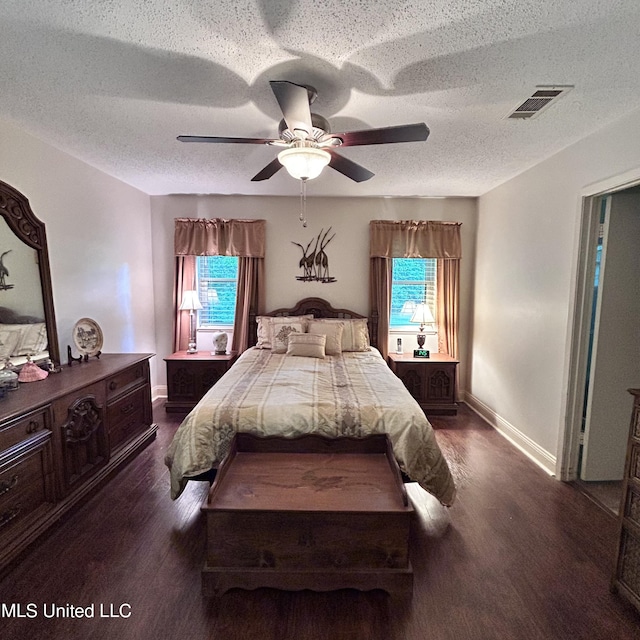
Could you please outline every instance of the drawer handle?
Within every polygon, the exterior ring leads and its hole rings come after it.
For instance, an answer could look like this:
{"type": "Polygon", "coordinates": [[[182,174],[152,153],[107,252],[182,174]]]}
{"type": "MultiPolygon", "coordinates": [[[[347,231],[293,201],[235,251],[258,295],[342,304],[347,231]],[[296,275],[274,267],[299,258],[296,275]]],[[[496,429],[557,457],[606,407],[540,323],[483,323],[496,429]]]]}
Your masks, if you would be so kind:
{"type": "Polygon", "coordinates": [[[40,426],[38,421],[32,420],[28,424],[26,432],[30,434],[37,432],[40,426]]]}
{"type": "Polygon", "coordinates": [[[21,506],[18,506],[13,509],[9,510],[5,512],[0,515],[0,528],[7,525],[18,516],[21,510],[21,506]]]}
{"type": "Polygon", "coordinates": [[[16,474],[9,480],[2,481],[0,484],[0,495],[3,495],[16,487],[18,483],[18,475],[16,474]]]}
{"type": "Polygon", "coordinates": [[[117,389],[118,385],[119,384],[115,381],[111,381],[109,384],[109,390],[113,391],[113,390],[117,389]]]}
{"type": "Polygon", "coordinates": [[[121,408],[121,415],[125,415],[129,414],[135,410],[135,405],[134,403],[130,403],[130,404],[125,406],[121,408]]]}

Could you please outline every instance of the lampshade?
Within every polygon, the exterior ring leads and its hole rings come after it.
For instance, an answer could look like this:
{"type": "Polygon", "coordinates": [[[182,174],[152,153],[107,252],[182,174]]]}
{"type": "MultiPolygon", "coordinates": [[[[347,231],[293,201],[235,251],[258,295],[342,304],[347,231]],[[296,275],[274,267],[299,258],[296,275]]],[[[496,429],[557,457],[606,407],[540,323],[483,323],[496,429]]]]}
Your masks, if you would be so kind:
{"type": "Polygon", "coordinates": [[[197,291],[193,290],[184,291],[182,301],[179,310],[199,310],[203,308],[198,297],[197,291]]]}
{"type": "Polygon", "coordinates": [[[278,159],[292,177],[302,180],[312,179],[318,177],[324,167],[330,162],[331,157],[328,152],[318,148],[312,147],[301,147],[285,149],[278,154],[278,159]]]}
{"type": "Polygon", "coordinates": [[[415,310],[417,305],[416,302],[412,301],[413,300],[408,300],[403,303],[401,310],[402,315],[403,314],[411,314],[416,311],[415,310]]]}
{"type": "Polygon", "coordinates": [[[424,303],[418,303],[415,309],[411,318],[410,322],[415,323],[419,323],[422,325],[427,324],[431,324],[435,323],[435,320],[428,305],[424,303]]]}

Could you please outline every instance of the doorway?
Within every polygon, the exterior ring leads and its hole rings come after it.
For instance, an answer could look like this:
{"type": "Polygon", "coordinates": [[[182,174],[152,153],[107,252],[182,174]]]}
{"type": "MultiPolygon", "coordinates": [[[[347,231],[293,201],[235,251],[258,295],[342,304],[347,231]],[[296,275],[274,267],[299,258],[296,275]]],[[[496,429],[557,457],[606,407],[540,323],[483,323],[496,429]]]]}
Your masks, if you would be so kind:
{"type": "Polygon", "coordinates": [[[640,278],[640,187],[632,186],[585,198],[584,204],[574,332],[567,423],[562,459],[561,480],[576,480],[584,492],[611,511],[618,511],[632,402],[626,389],[640,386],[640,296],[637,291],[640,278]]]}

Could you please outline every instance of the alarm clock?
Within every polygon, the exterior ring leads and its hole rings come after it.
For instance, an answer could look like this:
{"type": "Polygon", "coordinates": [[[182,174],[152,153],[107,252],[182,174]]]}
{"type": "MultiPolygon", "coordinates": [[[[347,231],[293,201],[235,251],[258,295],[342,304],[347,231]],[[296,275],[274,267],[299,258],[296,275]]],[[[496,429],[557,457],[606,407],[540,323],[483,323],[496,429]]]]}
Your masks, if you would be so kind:
{"type": "Polygon", "coordinates": [[[413,352],[413,357],[416,358],[429,358],[430,356],[430,351],[425,349],[415,349],[413,352]]]}

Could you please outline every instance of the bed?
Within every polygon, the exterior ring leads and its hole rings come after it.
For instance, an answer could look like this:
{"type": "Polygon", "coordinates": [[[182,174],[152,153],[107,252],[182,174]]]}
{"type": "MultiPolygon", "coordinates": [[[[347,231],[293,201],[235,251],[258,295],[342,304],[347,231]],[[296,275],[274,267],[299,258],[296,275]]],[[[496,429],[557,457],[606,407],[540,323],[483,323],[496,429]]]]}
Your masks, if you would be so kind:
{"type": "Polygon", "coordinates": [[[433,429],[419,406],[368,339],[368,330],[375,321],[344,309],[336,309],[320,298],[307,298],[290,309],[280,309],[256,320],[255,344],[241,355],[231,368],[206,394],[180,425],[168,450],[165,461],[170,470],[172,499],[177,499],[190,479],[195,479],[218,467],[227,454],[235,432],[245,432],[260,436],[276,436],[292,438],[312,433],[330,437],[362,437],[377,433],[388,434],[401,471],[448,507],[455,498],[455,486],[446,461],[438,447],[433,429]],[[320,356],[321,348],[313,342],[323,342],[324,357],[320,356]]]}

